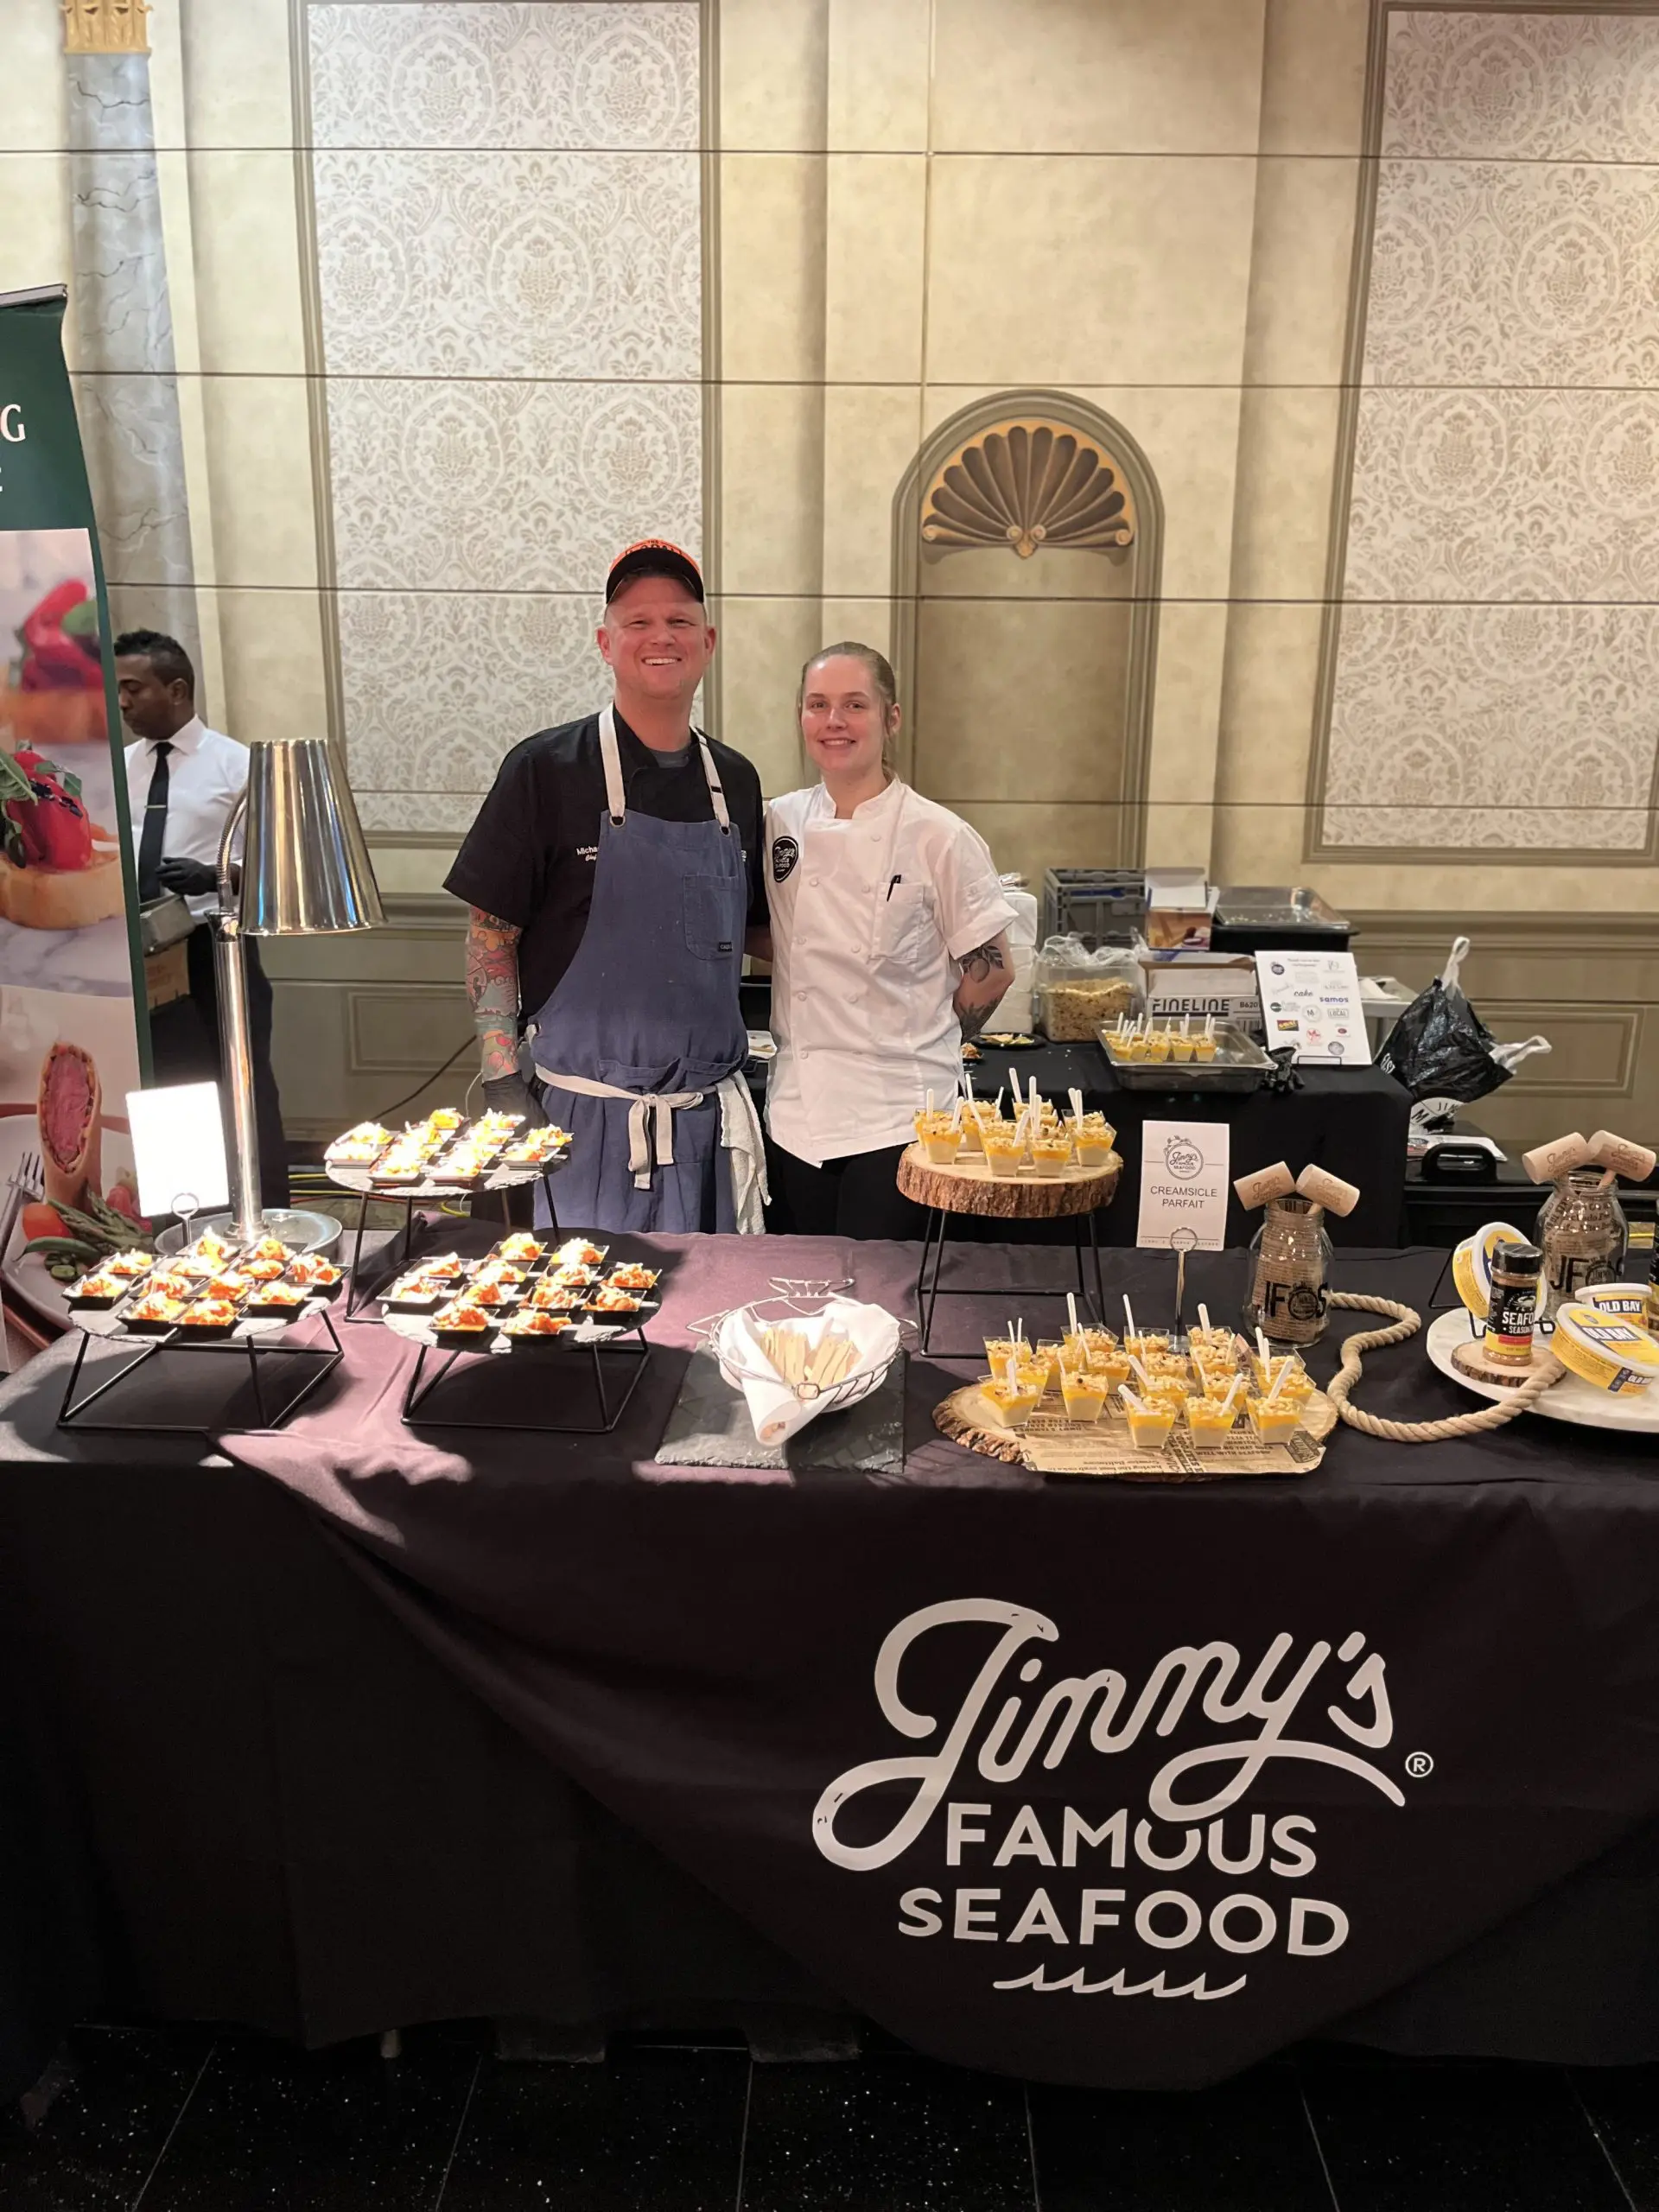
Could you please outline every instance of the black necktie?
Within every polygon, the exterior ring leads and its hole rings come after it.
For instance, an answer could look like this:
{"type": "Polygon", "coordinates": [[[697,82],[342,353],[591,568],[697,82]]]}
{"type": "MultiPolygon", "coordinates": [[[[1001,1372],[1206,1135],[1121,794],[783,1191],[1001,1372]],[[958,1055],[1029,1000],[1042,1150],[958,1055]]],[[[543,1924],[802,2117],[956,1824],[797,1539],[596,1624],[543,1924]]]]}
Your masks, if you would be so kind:
{"type": "Polygon", "coordinates": [[[168,757],[174,748],[169,741],[161,741],[154,747],[155,764],[145,806],[137,861],[138,889],[141,901],[149,901],[161,894],[160,872],[168,817],[169,779],[168,757]]]}

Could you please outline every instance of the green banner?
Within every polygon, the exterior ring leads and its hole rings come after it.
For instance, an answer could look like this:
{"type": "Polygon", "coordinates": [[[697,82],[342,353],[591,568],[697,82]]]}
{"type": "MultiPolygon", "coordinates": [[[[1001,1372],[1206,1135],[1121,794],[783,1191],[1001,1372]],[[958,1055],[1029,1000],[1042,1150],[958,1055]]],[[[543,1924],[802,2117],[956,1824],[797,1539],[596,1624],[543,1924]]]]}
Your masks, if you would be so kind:
{"type": "Polygon", "coordinates": [[[149,1040],[123,736],[116,694],[108,601],[77,416],[60,340],[66,292],[58,287],[0,296],[0,1282],[50,1319],[63,1313],[59,1287],[76,1242],[86,1243],[111,1213],[137,1213],[125,1098],[148,1077],[149,1040]]]}

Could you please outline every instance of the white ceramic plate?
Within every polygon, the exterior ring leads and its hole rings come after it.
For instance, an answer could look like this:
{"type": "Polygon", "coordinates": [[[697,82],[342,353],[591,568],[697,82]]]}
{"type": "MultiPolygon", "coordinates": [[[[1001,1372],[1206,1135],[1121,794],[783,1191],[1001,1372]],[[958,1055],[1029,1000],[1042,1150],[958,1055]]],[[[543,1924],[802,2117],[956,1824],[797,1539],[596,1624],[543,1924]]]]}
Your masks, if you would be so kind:
{"type": "MultiPolygon", "coordinates": [[[[1562,1422],[1635,1433],[1659,1434],[1659,1393],[1651,1389],[1637,1393],[1615,1395],[1599,1389],[1568,1372],[1529,1407],[1530,1411],[1562,1422]]],[[[1451,1379],[1484,1399],[1500,1402],[1512,1394],[1502,1385],[1485,1383],[1454,1367],[1451,1356],[1454,1346],[1471,1340],[1471,1317],[1461,1307],[1438,1316],[1428,1328],[1426,1342],[1431,1362],[1451,1379]]]]}

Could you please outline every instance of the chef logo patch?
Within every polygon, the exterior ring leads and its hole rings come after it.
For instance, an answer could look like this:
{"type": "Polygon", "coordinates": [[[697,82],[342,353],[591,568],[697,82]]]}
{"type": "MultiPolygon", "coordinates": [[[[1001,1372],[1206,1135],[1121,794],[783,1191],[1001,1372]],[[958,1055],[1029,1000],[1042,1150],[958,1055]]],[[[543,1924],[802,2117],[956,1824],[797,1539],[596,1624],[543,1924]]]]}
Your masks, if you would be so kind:
{"type": "Polygon", "coordinates": [[[772,871],[774,881],[780,883],[787,878],[798,864],[799,855],[798,842],[791,836],[785,836],[774,840],[772,848],[772,871]]]}

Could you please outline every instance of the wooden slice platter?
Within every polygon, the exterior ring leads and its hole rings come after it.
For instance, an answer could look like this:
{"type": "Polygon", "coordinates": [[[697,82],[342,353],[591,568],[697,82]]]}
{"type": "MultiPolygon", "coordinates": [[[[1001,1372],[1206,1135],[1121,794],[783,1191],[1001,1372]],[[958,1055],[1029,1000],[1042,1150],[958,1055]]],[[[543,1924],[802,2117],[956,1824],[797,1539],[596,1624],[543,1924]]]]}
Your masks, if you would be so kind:
{"type": "Polygon", "coordinates": [[[1128,1442],[1127,1423],[1108,1412],[1098,1423],[1067,1422],[1057,1393],[1046,1400],[1029,1429],[1013,1433],[991,1421],[977,1383],[952,1392],[934,1408],[934,1425],[945,1438],[985,1457],[1052,1475],[1170,1483],[1212,1481],[1248,1475],[1299,1475],[1311,1472],[1322,1460],[1324,1442],[1336,1424],[1336,1409],[1323,1392],[1315,1392],[1305,1407],[1302,1429],[1285,1443],[1260,1444],[1243,1424],[1221,1450],[1198,1452],[1178,1431],[1160,1451],[1139,1451],[1128,1442]]]}
{"type": "Polygon", "coordinates": [[[1103,1169],[1069,1167],[1060,1175],[1041,1175],[1026,1169],[1017,1178],[993,1177],[982,1155],[975,1154],[946,1166],[931,1163],[920,1142],[907,1147],[899,1161],[896,1182],[900,1192],[923,1206],[945,1212],[1011,1220],[1058,1219],[1089,1213],[1111,1202],[1122,1171],[1122,1158],[1114,1152],[1103,1169]]]}

